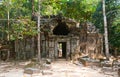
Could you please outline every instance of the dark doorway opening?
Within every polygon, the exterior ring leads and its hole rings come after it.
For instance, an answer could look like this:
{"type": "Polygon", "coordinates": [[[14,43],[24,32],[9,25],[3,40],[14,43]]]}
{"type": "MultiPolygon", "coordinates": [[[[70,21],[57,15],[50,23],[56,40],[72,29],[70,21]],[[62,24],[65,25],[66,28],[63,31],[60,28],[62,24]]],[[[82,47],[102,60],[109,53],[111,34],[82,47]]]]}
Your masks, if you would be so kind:
{"type": "Polygon", "coordinates": [[[58,45],[58,58],[66,58],[66,42],[59,42],[58,45]]]}

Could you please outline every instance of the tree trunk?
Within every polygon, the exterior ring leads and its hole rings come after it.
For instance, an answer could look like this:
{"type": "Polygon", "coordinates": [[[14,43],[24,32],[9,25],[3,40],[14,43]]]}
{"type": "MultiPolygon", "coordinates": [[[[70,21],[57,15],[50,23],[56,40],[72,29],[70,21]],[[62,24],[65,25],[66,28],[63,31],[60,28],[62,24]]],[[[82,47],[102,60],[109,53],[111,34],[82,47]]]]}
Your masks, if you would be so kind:
{"type": "Polygon", "coordinates": [[[117,53],[118,55],[117,51],[118,53],[117,48],[114,48],[115,52],[114,50],[114,56],[117,57],[118,56],[117,53]]]}
{"type": "Polygon", "coordinates": [[[41,57],[41,51],[39,50],[41,50],[40,46],[41,48],[40,43],[40,0],[39,0],[38,5],[38,25],[37,23],[38,27],[38,46],[37,44],[38,50],[38,60],[40,63],[41,57]]]}
{"type": "Polygon", "coordinates": [[[105,45],[105,54],[108,59],[109,56],[109,47],[108,40],[108,36],[107,23],[106,15],[105,10],[105,0],[102,0],[103,4],[103,11],[104,23],[104,33],[105,45]]]}
{"type": "Polygon", "coordinates": [[[23,44],[24,46],[23,51],[24,49],[23,53],[24,53],[23,59],[26,60],[26,39],[23,39],[23,44]]]}
{"type": "Polygon", "coordinates": [[[15,42],[15,51],[16,55],[15,59],[18,60],[19,58],[18,46],[18,39],[16,39],[15,42]]]}
{"type": "Polygon", "coordinates": [[[32,15],[34,15],[34,0],[31,0],[32,4],[32,15]]]}
{"type": "Polygon", "coordinates": [[[34,46],[34,37],[32,37],[31,40],[32,43],[31,48],[31,58],[34,58],[34,51],[35,53],[34,46]]]}
{"type": "Polygon", "coordinates": [[[35,6],[34,3],[35,5],[35,0],[31,0],[31,4],[32,8],[31,6],[32,10],[32,13],[31,20],[36,21],[35,8],[34,10],[35,6]]]}
{"type": "MultiPolygon", "coordinates": [[[[34,37],[31,38],[32,43],[31,48],[32,46],[31,51],[31,58],[35,57],[34,56],[34,37]]],[[[32,8],[32,17],[34,18],[35,15],[34,6],[35,8],[34,4],[34,0],[31,0],[32,8]]],[[[31,19],[33,20],[35,19],[31,19]]]]}
{"type": "MultiPolygon", "coordinates": [[[[7,11],[8,17],[8,32],[9,30],[9,10],[7,11]]],[[[7,40],[9,41],[10,38],[9,31],[8,34],[7,40]]]]}

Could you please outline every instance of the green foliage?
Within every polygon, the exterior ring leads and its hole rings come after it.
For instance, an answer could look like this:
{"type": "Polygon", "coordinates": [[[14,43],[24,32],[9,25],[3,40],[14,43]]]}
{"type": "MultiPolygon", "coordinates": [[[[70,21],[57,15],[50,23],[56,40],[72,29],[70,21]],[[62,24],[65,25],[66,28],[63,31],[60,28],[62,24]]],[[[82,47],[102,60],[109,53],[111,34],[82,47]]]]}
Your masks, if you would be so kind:
{"type": "Polygon", "coordinates": [[[1,9],[0,14],[0,20],[1,18],[0,23],[1,24],[2,24],[1,26],[0,24],[2,30],[4,28],[6,30],[3,30],[5,31],[1,30],[2,34],[4,33],[6,34],[10,34],[10,39],[13,40],[17,39],[21,39],[26,36],[33,36],[37,34],[37,30],[36,25],[34,21],[31,21],[31,17],[32,13],[31,8],[32,10],[31,5],[31,1],[25,0],[4,0],[2,4],[0,6],[0,11],[1,9]],[[8,23],[5,22],[8,22],[8,11],[10,14],[9,19],[10,17],[9,22],[10,22],[9,25],[10,28],[8,28],[8,23]]]}
{"type": "Polygon", "coordinates": [[[55,15],[59,13],[60,12],[62,12],[63,15],[67,17],[73,18],[79,21],[90,20],[91,20],[91,17],[95,10],[98,2],[100,0],[88,0],[90,1],[84,0],[45,0],[41,2],[41,15],[50,15],[54,14],[55,15]]]}
{"type": "Polygon", "coordinates": [[[111,36],[112,36],[110,39],[110,43],[111,43],[113,47],[118,48],[120,49],[119,47],[120,47],[119,43],[120,45],[120,11],[118,11],[117,15],[116,13],[116,17],[113,21],[112,26],[112,32],[111,36]]]}
{"type": "MultiPolygon", "coordinates": [[[[118,0],[106,0],[106,12],[107,18],[108,32],[109,37],[110,51],[116,49],[116,48],[120,50],[120,44],[119,46],[120,40],[120,4],[118,0]]],[[[96,10],[96,11],[93,16],[94,21],[95,25],[99,28],[102,33],[104,33],[103,21],[102,8],[102,3],[100,2],[96,10]]]]}
{"type": "Polygon", "coordinates": [[[57,0],[45,0],[41,2],[41,15],[55,15],[60,11],[61,5],[61,1],[59,0],[55,1],[57,0]]]}
{"type": "Polygon", "coordinates": [[[103,33],[104,32],[103,19],[102,6],[102,2],[99,2],[99,3],[95,12],[94,13],[92,19],[93,17],[93,21],[97,28],[99,28],[101,33],[103,33]]]}
{"type": "Polygon", "coordinates": [[[19,20],[18,18],[16,22],[15,20],[15,22],[11,24],[10,36],[12,36],[10,38],[11,40],[22,39],[27,36],[35,36],[37,34],[37,30],[36,23],[35,22],[30,20],[31,19],[23,18],[19,18],[19,20]]]}

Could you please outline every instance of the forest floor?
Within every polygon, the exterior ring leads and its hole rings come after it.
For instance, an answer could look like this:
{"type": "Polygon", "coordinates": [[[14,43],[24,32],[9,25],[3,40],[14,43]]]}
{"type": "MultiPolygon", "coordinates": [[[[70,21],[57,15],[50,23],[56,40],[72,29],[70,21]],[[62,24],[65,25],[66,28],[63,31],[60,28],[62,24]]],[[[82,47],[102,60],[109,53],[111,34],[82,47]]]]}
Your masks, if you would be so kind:
{"type": "Polygon", "coordinates": [[[19,63],[15,65],[15,63],[13,62],[4,62],[0,61],[0,77],[118,77],[117,75],[117,71],[103,71],[102,68],[98,67],[93,66],[95,67],[93,67],[89,66],[85,67],[81,64],[76,62],[75,64],[69,61],[56,61],[50,64],[50,66],[51,68],[46,70],[42,70],[42,73],[36,73],[31,75],[29,74],[24,73],[24,66],[30,62],[26,61],[28,62],[19,62],[19,63]]]}

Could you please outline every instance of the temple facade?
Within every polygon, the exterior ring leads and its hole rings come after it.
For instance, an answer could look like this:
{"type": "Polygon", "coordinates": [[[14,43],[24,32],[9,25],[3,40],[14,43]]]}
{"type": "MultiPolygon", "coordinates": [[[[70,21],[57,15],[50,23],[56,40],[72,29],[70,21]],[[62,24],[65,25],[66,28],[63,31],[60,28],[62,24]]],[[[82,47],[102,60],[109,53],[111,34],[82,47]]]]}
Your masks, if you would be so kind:
{"type": "MultiPolygon", "coordinates": [[[[63,58],[67,60],[73,59],[75,58],[79,58],[81,54],[82,55],[88,56],[91,58],[95,58],[99,56],[99,54],[103,54],[103,38],[102,34],[100,34],[98,29],[91,23],[90,22],[86,22],[80,23],[72,19],[64,17],[60,15],[55,15],[57,16],[45,16],[41,17],[40,28],[40,41],[41,57],[44,58],[49,58],[53,60],[54,60],[58,59],[63,58]]],[[[4,47],[1,47],[0,52],[1,55],[3,52],[7,52],[6,58],[4,59],[11,58],[19,60],[22,60],[31,59],[37,56],[38,52],[37,47],[38,40],[37,42],[37,36],[33,37],[31,36],[26,37],[26,38],[14,41],[11,43],[12,49],[7,50],[6,51],[4,47]]],[[[0,59],[2,59],[5,57],[0,56],[0,59]]]]}
{"type": "Polygon", "coordinates": [[[53,16],[55,17],[45,18],[46,17],[41,18],[41,53],[42,57],[50,58],[55,60],[56,59],[63,58],[67,60],[72,59],[72,55],[76,53],[82,53],[87,55],[92,58],[93,57],[97,57],[98,55],[103,53],[103,37],[99,32],[99,31],[93,24],[89,22],[79,23],[71,19],[60,16],[53,16]]]}

